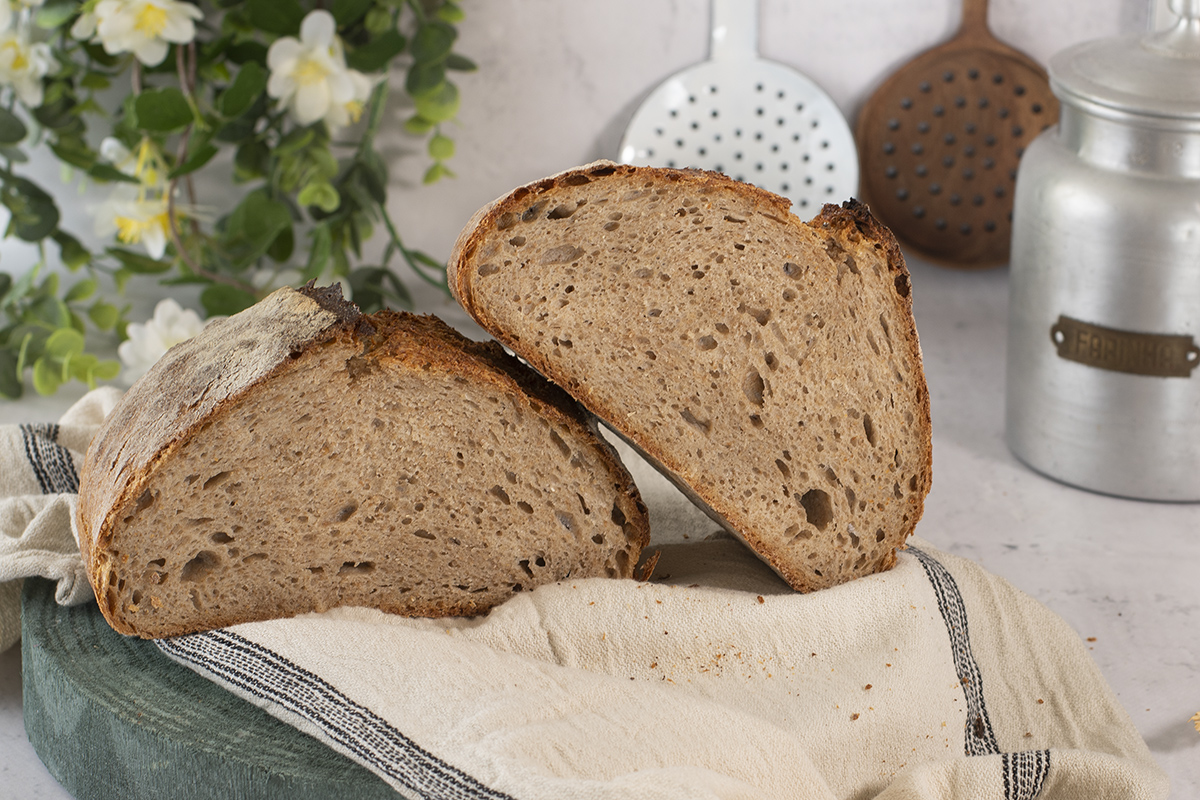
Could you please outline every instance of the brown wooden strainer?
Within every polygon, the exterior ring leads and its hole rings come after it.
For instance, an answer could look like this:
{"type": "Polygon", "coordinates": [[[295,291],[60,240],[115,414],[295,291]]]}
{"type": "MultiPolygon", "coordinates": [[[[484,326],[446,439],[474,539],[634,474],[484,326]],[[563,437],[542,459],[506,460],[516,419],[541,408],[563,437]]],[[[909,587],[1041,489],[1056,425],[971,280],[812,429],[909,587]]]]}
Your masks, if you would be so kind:
{"type": "Polygon", "coordinates": [[[1019,159],[1033,138],[1058,121],[1058,102],[1050,90],[1045,70],[1026,55],[998,41],[987,29],[987,0],[964,0],[962,25],[953,39],[922,54],[897,71],[872,95],[860,113],[856,131],[861,163],[861,193],[875,214],[912,253],[945,266],[968,269],[989,267],[1007,263],[1010,249],[1012,200],[1019,159]]]}

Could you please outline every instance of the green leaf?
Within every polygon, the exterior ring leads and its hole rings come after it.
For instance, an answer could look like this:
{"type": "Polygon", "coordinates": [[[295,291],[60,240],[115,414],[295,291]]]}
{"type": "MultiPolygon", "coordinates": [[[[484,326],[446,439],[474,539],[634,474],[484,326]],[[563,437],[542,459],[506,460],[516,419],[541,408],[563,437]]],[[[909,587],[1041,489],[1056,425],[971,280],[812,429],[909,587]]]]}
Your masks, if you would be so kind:
{"type": "Polygon", "coordinates": [[[169,270],[173,263],[169,260],[157,260],[145,255],[121,248],[110,247],[106,249],[107,253],[121,263],[123,269],[135,274],[160,274],[169,270]]]}
{"type": "Polygon", "coordinates": [[[242,289],[224,284],[212,284],[201,293],[200,300],[205,309],[207,316],[235,314],[253,305],[256,301],[254,295],[242,289]]]}
{"type": "Polygon", "coordinates": [[[411,53],[414,59],[419,62],[428,62],[441,61],[449,55],[454,41],[457,36],[457,32],[452,26],[441,21],[433,21],[421,25],[414,35],[411,47],[411,53]]]}
{"type": "Polygon", "coordinates": [[[368,32],[374,35],[378,35],[392,28],[394,24],[391,13],[388,9],[381,6],[375,6],[367,12],[364,22],[364,26],[368,32]]]}
{"type": "Polygon", "coordinates": [[[441,162],[436,162],[428,168],[423,177],[423,183],[427,185],[435,183],[448,175],[449,171],[441,162]]]}
{"type": "Polygon", "coordinates": [[[394,29],[390,29],[365,44],[346,53],[346,62],[349,67],[363,72],[370,73],[382,71],[387,67],[391,59],[403,52],[407,44],[406,38],[394,29]]]}
{"type": "Polygon", "coordinates": [[[263,255],[282,231],[292,226],[291,214],[286,204],[270,199],[264,190],[257,190],[247,195],[229,216],[225,232],[225,244],[236,266],[244,267],[263,255]]]}
{"type": "Polygon", "coordinates": [[[117,377],[122,367],[118,361],[106,359],[98,362],[92,371],[93,378],[97,380],[111,380],[117,377]]]}
{"type": "Polygon", "coordinates": [[[13,280],[11,276],[7,273],[0,272],[0,298],[5,298],[12,286],[13,280]]]}
{"type": "Polygon", "coordinates": [[[449,70],[468,72],[475,72],[478,68],[476,63],[470,59],[452,52],[447,58],[445,62],[445,67],[449,70]]]}
{"type": "Polygon", "coordinates": [[[107,75],[97,72],[87,72],[80,81],[80,86],[90,90],[103,90],[109,88],[111,81],[107,75]]]}
{"type": "Polygon", "coordinates": [[[174,87],[145,90],[138,95],[135,104],[138,126],[143,130],[155,132],[169,132],[181,129],[194,120],[192,109],[182,91],[174,87]]]}
{"type": "Polygon", "coordinates": [[[91,278],[84,278],[73,285],[63,297],[64,302],[70,303],[88,299],[95,293],[98,285],[96,280],[91,278]]]}
{"type": "Polygon", "coordinates": [[[465,14],[460,7],[453,3],[446,3],[439,8],[436,13],[438,18],[448,23],[455,24],[462,22],[465,18],[465,14]]]}
{"type": "Polygon", "coordinates": [[[236,151],[234,160],[235,170],[235,176],[238,180],[245,181],[265,176],[269,165],[270,151],[266,143],[258,140],[252,140],[242,144],[236,151]]]}
{"type": "Polygon", "coordinates": [[[0,200],[13,214],[9,222],[9,230],[24,241],[39,242],[54,231],[58,225],[60,217],[59,212],[51,196],[31,181],[21,178],[11,176],[6,179],[3,193],[0,200]]]}
{"type": "Polygon", "coordinates": [[[14,145],[22,141],[28,133],[26,126],[15,114],[5,109],[0,109],[0,145],[14,145]]]}
{"type": "Polygon", "coordinates": [[[305,186],[298,194],[297,201],[301,206],[316,206],[327,213],[331,213],[339,207],[341,203],[340,195],[332,185],[323,181],[314,181],[305,186]]]}
{"type": "Polygon", "coordinates": [[[187,159],[169,172],[168,179],[172,180],[194,172],[200,169],[219,153],[219,149],[210,143],[205,143],[189,153],[187,159]]]}
{"type": "Polygon", "coordinates": [[[290,259],[294,251],[295,241],[294,229],[290,226],[281,231],[275,238],[267,250],[267,255],[273,260],[278,263],[283,263],[290,259]]]}
{"type": "Polygon", "coordinates": [[[431,157],[438,161],[443,161],[452,158],[455,152],[455,144],[453,140],[448,137],[441,134],[437,134],[430,139],[428,146],[428,152],[431,157]]]}
{"type": "Polygon", "coordinates": [[[275,155],[280,157],[289,155],[302,149],[307,146],[313,139],[315,135],[313,127],[296,128],[283,137],[273,151],[275,155]]]}
{"type": "Polygon", "coordinates": [[[424,135],[434,128],[434,123],[418,114],[411,117],[405,121],[404,126],[405,131],[411,134],[418,135],[424,135]]]}
{"type": "Polygon", "coordinates": [[[448,121],[457,114],[460,104],[460,97],[457,87],[449,82],[445,82],[433,92],[412,98],[418,115],[423,118],[435,123],[448,121]]]}
{"type": "Polygon", "coordinates": [[[96,161],[96,153],[80,141],[67,138],[62,138],[48,145],[57,158],[66,163],[84,170],[90,170],[96,161]]]}
{"type": "Polygon", "coordinates": [[[87,174],[94,179],[104,182],[125,182],[137,184],[141,182],[136,177],[122,172],[111,165],[101,162],[97,162],[86,168],[87,174]]]}
{"type": "Polygon", "coordinates": [[[225,51],[229,61],[235,64],[242,65],[252,62],[265,66],[267,58],[268,47],[261,43],[253,41],[242,41],[229,46],[225,51]]]}
{"type": "Polygon", "coordinates": [[[374,0],[333,0],[329,8],[339,28],[343,28],[356,22],[365,15],[374,3],[374,0]]]}
{"type": "Polygon", "coordinates": [[[304,282],[318,278],[322,275],[330,258],[332,243],[332,239],[329,226],[324,224],[316,227],[312,230],[310,240],[309,259],[302,276],[304,282]]]}
{"type": "Polygon", "coordinates": [[[79,11],[79,3],[75,0],[51,0],[36,10],[34,20],[37,26],[46,30],[52,30],[61,26],[74,17],[79,11]]]}
{"type": "Polygon", "coordinates": [[[23,393],[23,382],[16,368],[17,362],[17,356],[8,349],[0,350],[0,396],[10,400],[18,399],[23,393]]]}
{"type": "Polygon", "coordinates": [[[297,0],[248,0],[246,7],[249,19],[252,25],[268,33],[293,36],[298,35],[305,13],[297,0]]]}
{"type": "Polygon", "coordinates": [[[383,307],[389,301],[407,308],[412,308],[412,299],[407,289],[391,271],[381,267],[360,267],[350,272],[349,280],[355,304],[366,313],[371,313],[383,307]]]}
{"type": "Polygon", "coordinates": [[[409,69],[406,75],[405,89],[412,98],[435,91],[445,82],[445,68],[443,62],[415,62],[409,69]]]}
{"type": "Polygon", "coordinates": [[[29,160],[28,156],[19,148],[11,146],[0,146],[0,156],[15,164],[18,163],[27,163],[29,160]]]}
{"type": "Polygon", "coordinates": [[[111,330],[116,324],[120,315],[118,308],[114,305],[105,301],[99,300],[88,309],[88,317],[99,330],[111,330]]]}
{"type": "Polygon", "coordinates": [[[237,117],[248,110],[265,88],[268,80],[268,72],[256,62],[250,61],[242,66],[231,85],[221,96],[218,102],[218,108],[223,115],[229,118],[237,117]]]}
{"type": "Polygon", "coordinates": [[[61,372],[53,363],[45,358],[40,358],[35,361],[33,371],[33,386],[38,393],[44,396],[53,395],[62,383],[61,372]]]}
{"type": "Polygon", "coordinates": [[[44,357],[60,361],[81,354],[84,349],[84,336],[72,328],[62,328],[51,334],[45,343],[44,357]]]}
{"type": "Polygon", "coordinates": [[[52,236],[55,242],[60,246],[60,260],[73,272],[91,261],[92,254],[74,237],[60,230],[55,231],[52,236]]]}

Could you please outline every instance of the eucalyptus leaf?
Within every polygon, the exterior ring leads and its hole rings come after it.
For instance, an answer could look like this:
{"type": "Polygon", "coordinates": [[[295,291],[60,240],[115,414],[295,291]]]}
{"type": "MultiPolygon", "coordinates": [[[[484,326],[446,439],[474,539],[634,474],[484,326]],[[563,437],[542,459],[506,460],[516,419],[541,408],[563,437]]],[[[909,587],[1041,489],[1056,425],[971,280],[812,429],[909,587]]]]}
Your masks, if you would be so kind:
{"type": "Polygon", "coordinates": [[[367,43],[346,53],[346,62],[348,67],[367,73],[372,73],[382,71],[394,57],[402,53],[407,45],[407,41],[404,36],[394,29],[390,29],[375,37],[367,43]]]}
{"type": "Polygon", "coordinates": [[[111,165],[100,162],[96,162],[86,168],[88,176],[94,179],[105,182],[125,182],[139,184],[140,182],[137,177],[122,172],[111,165]]]}
{"type": "Polygon", "coordinates": [[[363,17],[374,4],[374,0],[334,0],[328,7],[339,28],[353,24],[363,17]]]}
{"type": "Polygon", "coordinates": [[[87,72],[80,81],[80,87],[95,91],[100,91],[108,88],[111,84],[111,80],[107,75],[97,72],[87,72]]]}
{"type": "Polygon", "coordinates": [[[294,153],[308,146],[313,140],[315,133],[312,127],[295,128],[282,138],[274,149],[274,154],[280,157],[294,153]]]}
{"type": "Polygon", "coordinates": [[[204,143],[191,151],[185,161],[170,171],[168,178],[172,180],[192,173],[200,169],[219,153],[219,149],[210,143],[204,143]]]}
{"type": "Polygon", "coordinates": [[[368,11],[364,20],[364,26],[369,33],[377,35],[386,31],[394,26],[392,15],[388,9],[380,6],[375,6],[368,11]]]}
{"type": "Polygon", "coordinates": [[[6,296],[11,288],[13,283],[13,279],[8,273],[0,272],[0,299],[6,296]]]}
{"type": "Polygon", "coordinates": [[[105,359],[98,362],[92,371],[93,378],[97,380],[111,380],[117,377],[120,372],[121,368],[120,362],[110,359],[105,359]]]}
{"type": "Polygon", "coordinates": [[[49,147],[58,159],[66,163],[84,170],[90,170],[96,162],[96,153],[81,142],[61,137],[58,141],[50,142],[49,147]]]}
{"type": "Polygon", "coordinates": [[[46,30],[52,30],[63,25],[79,12],[79,3],[75,0],[50,0],[36,10],[34,21],[37,26],[46,30]]]}
{"type": "Polygon", "coordinates": [[[281,232],[292,225],[291,213],[286,205],[270,198],[264,190],[257,190],[247,195],[229,216],[225,233],[225,244],[237,266],[244,267],[263,255],[281,232]]]}
{"type": "Polygon", "coordinates": [[[0,108],[0,145],[14,145],[22,141],[28,133],[26,126],[17,116],[7,109],[0,108]]]}
{"type": "Polygon", "coordinates": [[[453,140],[446,136],[441,134],[437,134],[430,139],[428,146],[428,152],[430,157],[438,161],[443,161],[452,158],[455,152],[455,144],[453,140]]]}
{"type": "Polygon", "coordinates": [[[248,0],[246,8],[249,19],[252,25],[268,33],[294,36],[298,34],[303,19],[305,15],[303,9],[297,0],[248,0]]]}
{"type": "Polygon", "coordinates": [[[0,396],[12,400],[20,398],[23,393],[23,382],[16,368],[17,362],[17,356],[9,350],[4,349],[0,351],[0,396]]]}
{"type": "Polygon", "coordinates": [[[303,281],[313,280],[320,277],[324,273],[326,266],[330,259],[332,244],[332,239],[328,225],[322,224],[313,228],[310,238],[309,258],[302,276],[303,281]]]}
{"type": "Polygon", "coordinates": [[[267,71],[255,61],[248,61],[238,72],[232,84],[221,96],[218,102],[219,111],[226,117],[231,118],[236,117],[247,111],[266,87],[268,76],[267,71]]]}
{"type": "Polygon", "coordinates": [[[119,261],[123,269],[134,274],[160,274],[169,270],[173,263],[169,260],[157,260],[142,254],[122,248],[111,247],[106,249],[106,253],[119,261]]]}
{"type": "Polygon", "coordinates": [[[99,330],[110,330],[115,326],[119,318],[120,313],[116,306],[106,301],[100,300],[93,304],[88,310],[88,317],[99,330]]]}
{"type": "Polygon", "coordinates": [[[419,62],[431,62],[443,60],[449,55],[457,34],[456,30],[450,25],[441,21],[432,21],[419,26],[413,37],[411,48],[411,53],[414,59],[419,62]]]}
{"type": "Polygon", "coordinates": [[[244,290],[224,284],[212,284],[201,293],[200,300],[205,309],[207,316],[235,314],[253,305],[256,301],[254,295],[244,290]]]}
{"type": "Polygon", "coordinates": [[[135,104],[138,125],[141,129],[153,132],[172,132],[183,128],[194,120],[192,109],[182,91],[174,87],[165,87],[160,89],[148,89],[138,94],[135,104]]]}
{"type": "Polygon", "coordinates": [[[435,124],[431,121],[417,114],[407,119],[404,124],[405,131],[411,134],[418,135],[423,135],[432,130],[435,124]]]}
{"type": "Polygon", "coordinates": [[[427,185],[435,183],[443,178],[447,176],[448,170],[441,162],[434,162],[426,171],[423,177],[423,183],[427,185]]]}
{"type": "Polygon", "coordinates": [[[415,108],[420,117],[435,123],[448,121],[457,114],[460,104],[460,97],[457,87],[449,82],[444,82],[439,88],[432,92],[413,98],[415,108]]]}
{"type": "Polygon", "coordinates": [[[268,47],[260,42],[250,41],[242,41],[229,46],[224,52],[230,61],[235,64],[243,65],[250,62],[254,62],[266,67],[268,47]]]}
{"type": "Polygon", "coordinates": [[[295,242],[294,229],[290,226],[283,229],[275,238],[267,250],[267,255],[273,260],[278,263],[284,263],[290,258],[294,250],[295,242]]]}
{"type": "Polygon", "coordinates": [[[81,354],[84,349],[84,336],[72,328],[63,328],[57,330],[49,336],[46,342],[43,357],[57,360],[61,360],[81,354]]]}
{"type": "Polygon", "coordinates": [[[46,396],[54,394],[62,383],[61,372],[54,363],[43,357],[37,359],[34,363],[32,376],[34,389],[40,394],[46,396]]]}
{"type": "Polygon", "coordinates": [[[64,302],[71,303],[88,299],[94,295],[98,287],[97,281],[92,278],[84,278],[73,285],[66,293],[63,298],[64,302]]]}
{"type": "Polygon", "coordinates": [[[13,176],[8,176],[4,182],[4,191],[0,200],[10,211],[9,231],[25,241],[38,242],[50,235],[57,228],[60,218],[59,212],[51,196],[31,181],[13,176]]]}
{"type": "Polygon", "coordinates": [[[0,157],[14,164],[22,163],[26,163],[30,160],[21,148],[11,146],[0,146],[0,157]]]}
{"type": "Polygon", "coordinates": [[[60,229],[53,232],[52,237],[59,246],[60,260],[73,272],[91,261],[92,254],[74,237],[60,229]]]}
{"type": "Polygon", "coordinates": [[[448,23],[455,24],[462,22],[465,18],[465,14],[461,8],[454,3],[447,2],[440,7],[436,13],[438,18],[448,23]]]}
{"type": "Polygon", "coordinates": [[[432,92],[440,87],[445,81],[445,65],[441,62],[414,62],[406,73],[405,89],[411,97],[415,97],[432,92]]]}
{"type": "Polygon", "coordinates": [[[470,59],[455,53],[451,53],[447,58],[445,62],[445,67],[449,70],[468,72],[475,72],[478,68],[476,63],[470,59]]]}

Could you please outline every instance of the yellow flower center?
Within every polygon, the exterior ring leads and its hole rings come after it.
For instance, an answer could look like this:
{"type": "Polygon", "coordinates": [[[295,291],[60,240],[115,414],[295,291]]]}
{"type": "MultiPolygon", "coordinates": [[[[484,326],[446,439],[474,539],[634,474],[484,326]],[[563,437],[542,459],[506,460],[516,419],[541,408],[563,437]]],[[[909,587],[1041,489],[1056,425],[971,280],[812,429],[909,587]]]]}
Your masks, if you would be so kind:
{"type": "Polygon", "coordinates": [[[295,67],[294,78],[297,83],[303,86],[311,85],[325,80],[329,72],[325,66],[320,62],[311,58],[301,58],[295,67]]]}
{"type": "Polygon", "coordinates": [[[166,10],[154,5],[147,3],[142,8],[137,15],[135,27],[139,32],[155,37],[159,36],[166,27],[168,16],[166,10]]]}
{"type": "Polygon", "coordinates": [[[124,244],[136,244],[141,242],[147,233],[155,229],[165,230],[169,222],[167,213],[165,211],[143,219],[121,216],[116,217],[116,222],[118,229],[118,239],[124,244]]]}
{"type": "Polygon", "coordinates": [[[9,40],[3,44],[3,48],[11,54],[11,61],[10,68],[12,72],[17,73],[25,71],[29,66],[29,62],[27,54],[16,41],[9,40]]]}
{"type": "Polygon", "coordinates": [[[348,101],[344,106],[352,123],[357,123],[360,119],[364,109],[363,102],[356,100],[348,101]]]}

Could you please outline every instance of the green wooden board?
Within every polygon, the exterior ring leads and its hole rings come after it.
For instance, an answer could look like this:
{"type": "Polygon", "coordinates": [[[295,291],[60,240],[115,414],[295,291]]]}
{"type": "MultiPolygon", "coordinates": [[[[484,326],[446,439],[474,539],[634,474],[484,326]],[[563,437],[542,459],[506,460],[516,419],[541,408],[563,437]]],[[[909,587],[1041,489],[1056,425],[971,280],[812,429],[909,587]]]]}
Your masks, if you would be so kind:
{"type": "Polygon", "coordinates": [[[377,776],[337,752],[167,658],[150,642],[117,634],[106,623],[95,604],[63,609],[55,603],[53,581],[28,579],[22,597],[22,666],[25,728],[30,742],[52,775],[79,800],[127,800],[265,798],[300,800],[307,798],[396,798],[396,793],[377,776]]]}

